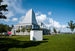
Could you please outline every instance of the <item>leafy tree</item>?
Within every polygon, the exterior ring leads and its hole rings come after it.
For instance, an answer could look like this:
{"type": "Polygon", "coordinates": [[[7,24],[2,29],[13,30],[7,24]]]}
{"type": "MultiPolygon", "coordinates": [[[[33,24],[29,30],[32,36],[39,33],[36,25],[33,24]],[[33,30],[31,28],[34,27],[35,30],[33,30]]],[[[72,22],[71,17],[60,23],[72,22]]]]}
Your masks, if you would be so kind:
{"type": "Polygon", "coordinates": [[[15,25],[12,25],[12,29],[14,26],[15,25]]]}
{"type": "Polygon", "coordinates": [[[60,33],[60,30],[57,32],[60,33]]]}
{"type": "Polygon", "coordinates": [[[23,32],[25,32],[25,27],[24,27],[20,30],[23,32]]]}
{"type": "Polygon", "coordinates": [[[20,31],[20,30],[18,27],[18,30],[15,31],[19,33],[20,31]]]}
{"type": "Polygon", "coordinates": [[[4,15],[3,15],[2,11],[8,11],[8,9],[6,9],[7,5],[1,5],[1,2],[3,2],[3,0],[0,0],[0,19],[4,19],[8,18],[4,15]]]}
{"type": "Polygon", "coordinates": [[[0,24],[0,33],[11,31],[12,28],[8,25],[2,24],[0,24]]]}
{"type": "Polygon", "coordinates": [[[73,34],[73,32],[75,27],[75,23],[73,23],[72,19],[69,23],[68,21],[68,27],[66,28],[70,28],[73,34]]]}
{"type": "Polygon", "coordinates": [[[27,33],[28,32],[30,32],[31,28],[32,30],[31,25],[28,26],[26,26],[27,33]]]}
{"type": "Polygon", "coordinates": [[[28,27],[27,32],[30,32],[31,28],[29,28],[28,27]]]}
{"type": "Polygon", "coordinates": [[[53,28],[54,33],[56,34],[57,32],[55,28],[53,28]]]}

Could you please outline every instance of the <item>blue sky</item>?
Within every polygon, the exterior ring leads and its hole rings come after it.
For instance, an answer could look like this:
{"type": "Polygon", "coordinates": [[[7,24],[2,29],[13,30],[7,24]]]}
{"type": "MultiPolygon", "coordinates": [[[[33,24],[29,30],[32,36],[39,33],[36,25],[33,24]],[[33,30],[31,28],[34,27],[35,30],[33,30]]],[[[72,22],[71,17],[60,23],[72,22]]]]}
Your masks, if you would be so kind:
{"type": "Polygon", "coordinates": [[[45,14],[47,14],[49,11],[52,12],[52,15],[47,15],[47,16],[52,18],[57,21],[61,23],[59,24],[65,24],[71,20],[73,20],[75,22],[74,18],[75,20],[75,1],[71,0],[24,0],[22,6],[23,4],[23,8],[27,8],[28,9],[33,8],[35,12],[36,11],[39,11],[45,14]]]}
{"type": "Polygon", "coordinates": [[[46,23],[44,24],[48,23],[49,24],[53,21],[49,21],[52,20],[56,23],[58,24],[56,26],[62,25],[61,26],[65,25],[66,27],[68,21],[69,22],[71,20],[73,20],[75,23],[75,0],[7,0],[6,2],[5,0],[3,4],[8,4],[8,10],[10,10],[6,13],[5,13],[8,18],[8,19],[3,22],[3,19],[2,22],[3,23],[11,25],[14,24],[18,24],[21,20],[22,17],[24,17],[27,11],[32,8],[34,11],[34,12],[40,14],[36,17],[40,16],[39,17],[42,15],[44,18],[48,18],[47,19],[43,19],[43,21],[41,21],[46,23]],[[48,14],[49,13],[51,14],[48,14]]]}

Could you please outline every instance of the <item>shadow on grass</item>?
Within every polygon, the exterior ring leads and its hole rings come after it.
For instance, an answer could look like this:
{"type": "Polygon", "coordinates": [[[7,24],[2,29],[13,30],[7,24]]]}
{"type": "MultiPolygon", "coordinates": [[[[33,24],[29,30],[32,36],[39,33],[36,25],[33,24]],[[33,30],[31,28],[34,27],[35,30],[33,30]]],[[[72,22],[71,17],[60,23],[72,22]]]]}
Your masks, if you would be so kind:
{"type": "Polygon", "coordinates": [[[21,41],[9,38],[0,38],[0,51],[8,51],[9,48],[14,48],[12,47],[19,48],[25,48],[29,47],[36,46],[40,45],[41,43],[45,43],[49,41],[21,41]]]}
{"type": "Polygon", "coordinates": [[[44,38],[43,40],[50,40],[48,38],[44,38]]]}

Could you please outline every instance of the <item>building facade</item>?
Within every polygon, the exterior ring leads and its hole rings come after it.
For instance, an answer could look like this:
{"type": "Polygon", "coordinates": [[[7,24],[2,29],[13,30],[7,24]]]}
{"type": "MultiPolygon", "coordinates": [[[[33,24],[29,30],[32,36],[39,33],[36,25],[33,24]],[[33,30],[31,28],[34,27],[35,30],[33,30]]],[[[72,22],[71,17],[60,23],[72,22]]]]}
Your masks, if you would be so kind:
{"type": "MultiPolygon", "coordinates": [[[[39,30],[43,30],[43,28],[42,26],[37,23],[34,11],[31,9],[26,13],[26,15],[24,19],[23,19],[22,23],[21,23],[14,25],[14,26],[11,32],[12,32],[12,35],[29,35],[30,34],[30,30],[39,30]],[[22,30],[22,31],[21,32],[21,30],[22,30]],[[42,29],[41,29],[41,28],[42,28],[42,29]]],[[[44,29],[44,32],[46,30],[48,29],[44,29]]],[[[46,35],[46,32],[45,33],[46,35]]]]}

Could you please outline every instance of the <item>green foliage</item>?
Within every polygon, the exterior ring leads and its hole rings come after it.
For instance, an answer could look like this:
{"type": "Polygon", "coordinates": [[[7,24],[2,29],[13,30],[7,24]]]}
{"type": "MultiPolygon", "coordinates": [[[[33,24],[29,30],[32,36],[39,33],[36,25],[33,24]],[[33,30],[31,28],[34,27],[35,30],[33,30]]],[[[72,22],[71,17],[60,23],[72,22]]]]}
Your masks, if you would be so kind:
{"type": "Polygon", "coordinates": [[[3,2],[3,0],[0,0],[0,19],[4,19],[8,18],[4,15],[3,15],[2,11],[8,11],[8,9],[6,9],[7,5],[1,5],[1,2],[3,2]]]}
{"type": "Polygon", "coordinates": [[[72,22],[74,21],[70,21],[69,23],[68,21],[68,26],[70,26],[66,28],[70,28],[73,33],[75,27],[75,23],[72,22]]]}
{"type": "Polygon", "coordinates": [[[23,32],[25,32],[25,27],[24,27],[20,30],[23,32]]]}
{"type": "Polygon", "coordinates": [[[7,32],[7,31],[11,31],[12,27],[9,27],[9,25],[0,24],[0,33],[7,32]]]}
{"type": "Polygon", "coordinates": [[[6,9],[7,5],[0,5],[0,11],[9,11],[6,9]]]}
{"type": "Polygon", "coordinates": [[[18,30],[15,31],[19,33],[20,31],[20,30],[18,27],[18,30]]]}
{"type": "Polygon", "coordinates": [[[27,32],[30,32],[31,29],[29,29],[31,28],[27,29],[27,32]]]}
{"type": "Polygon", "coordinates": [[[57,32],[60,33],[60,30],[57,32]]]}
{"type": "Polygon", "coordinates": [[[27,32],[30,32],[31,29],[31,25],[30,25],[26,27],[27,32]]]}
{"type": "Polygon", "coordinates": [[[54,33],[57,33],[56,29],[54,27],[53,29],[54,33]]]}

